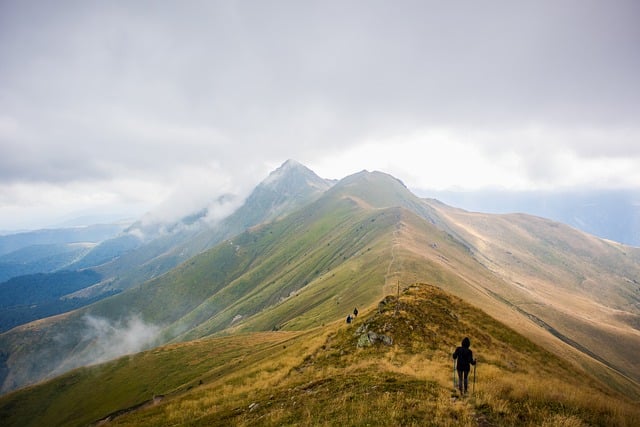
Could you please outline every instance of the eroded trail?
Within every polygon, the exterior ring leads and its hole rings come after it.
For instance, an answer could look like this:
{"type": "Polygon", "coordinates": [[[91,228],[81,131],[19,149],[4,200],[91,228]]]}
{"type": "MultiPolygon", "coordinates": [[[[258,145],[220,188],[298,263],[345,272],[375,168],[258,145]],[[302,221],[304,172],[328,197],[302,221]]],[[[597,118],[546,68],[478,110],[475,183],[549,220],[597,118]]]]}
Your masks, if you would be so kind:
{"type": "Polygon", "coordinates": [[[399,273],[402,269],[401,262],[397,253],[401,245],[400,240],[400,231],[403,223],[398,223],[395,230],[393,232],[393,236],[391,240],[391,259],[388,264],[385,276],[384,294],[394,294],[397,289],[399,278],[399,273]]]}

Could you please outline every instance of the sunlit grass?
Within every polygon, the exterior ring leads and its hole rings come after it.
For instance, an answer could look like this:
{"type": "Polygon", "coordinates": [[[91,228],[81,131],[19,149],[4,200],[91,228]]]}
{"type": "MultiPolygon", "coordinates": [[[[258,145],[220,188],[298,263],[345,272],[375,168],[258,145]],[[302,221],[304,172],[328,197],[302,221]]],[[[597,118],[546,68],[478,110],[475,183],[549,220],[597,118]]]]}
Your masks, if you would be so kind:
{"type": "MultiPolygon", "coordinates": [[[[170,391],[163,399],[112,419],[108,425],[149,426],[273,426],[302,425],[325,426],[347,425],[396,426],[469,426],[487,425],[550,426],[640,426],[640,411],[634,403],[582,374],[578,376],[574,368],[467,304],[427,285],[419,285],[403,294],[396,312],[393,298],[378,310],[364,310],[352,325],[336,322],[304,332],[273,332],[240,335],[175,345],[155,350],[99,368],[110,379],[128,380],[143,389],[144,381],[164,375],[178,375],[176,369],[184,369],[182,384],[167,384],[164,390],[170,391]],[[473,337],[472,345],[478,359],[475,386],[471,376],[469,394],[463,398],[453,389],[451,352],[462,328],[473,337]],[[365,329],[393,335],[394,345],[375,344],[361,349],[356,345],[365,329]],[[139,377],[131,372],[138,365],[139,377]]],[[[100,376],[85,378],[79,376],[75,385],[54,382],[71,396],[77,396],[81,384],[88,386],[108,379],[100,376]]],[[[53,411],[45,418],[40,418],[40,425],[84,425],[88,423],[65,424],[56,420],[53,411]]]]}
{"type": "MultiPolygon", "coordinates": [[[[459,301],[428,287],[403,294],[404,308],[396,314],[392,307],[381,313],[359,318],[351,326],[335,323],[280,352],[278,359],[268,359],[238,369],[224,378],[180,399],[164,404],[164,408],[147,411],[156,415],[134,414],[115,421],[124,425],[247,425],[281,426],[286,425],[472,426],[483,425],[564,426],[600,425],[630,426],[638,424],[640,411],[625,399],[614,399],[586,382],[582,388],[580,379],[567,376],[567,366],[521,337],[459,301]],[[416,340],[415,331],[426,318],[443,326],[457,317],[484,329],[477,346],[479,358],[475,387],[471,380],[469,396],[462,398],[453,389],[450,353],[447,343],[456,335],[455,328],[433,329],[442,345],[434,346],[428,336],[409,346],[402,340],[416,340]],[[389,347],[381,345],[357,349],[355,334],[364,323],[372,328],[384,326],[395,331],[396,345],[389,347]]],[[[471,326],[463,326],[474,332],[471,326]]]]}

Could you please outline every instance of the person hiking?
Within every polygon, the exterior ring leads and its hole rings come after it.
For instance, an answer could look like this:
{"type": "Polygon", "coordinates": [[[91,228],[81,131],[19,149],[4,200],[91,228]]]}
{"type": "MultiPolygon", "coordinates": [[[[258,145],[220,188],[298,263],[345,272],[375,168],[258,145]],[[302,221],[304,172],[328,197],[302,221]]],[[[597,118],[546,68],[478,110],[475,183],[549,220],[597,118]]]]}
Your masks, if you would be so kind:
{"type": "Polygon", "coordinates": [[[466,394],[468,387],[468,377],[470,370],[470,366],[476,364],[476,360],[473,358],[473,354],[470,348],[470,339],[466,336],[462,341],[461,346],[457,347],[453,355],[453,359],[457,360],[456,367],[458,375],[458,387],[461,394],[466,394]]]}

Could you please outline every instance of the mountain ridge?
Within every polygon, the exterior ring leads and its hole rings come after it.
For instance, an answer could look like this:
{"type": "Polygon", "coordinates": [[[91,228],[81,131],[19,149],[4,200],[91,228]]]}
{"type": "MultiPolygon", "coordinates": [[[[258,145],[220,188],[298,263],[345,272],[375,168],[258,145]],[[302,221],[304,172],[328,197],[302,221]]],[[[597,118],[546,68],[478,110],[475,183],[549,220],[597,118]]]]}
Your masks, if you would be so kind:
{"type": "MultiPolygon", "coordinates": [[[[585,278],[597,282],[615,279],[602,302],[609,311],[615,309],[633,325],[638,314],[633,303],[624,305],[625,300],[632,301],[625,279],[639,277],[635,251],[625,246],[612,246],[555,223],[531,217],[478,215],[416,197],[398,180],[384,173],[361,171],[332,185],[312,200],[287,214],[256,225],[204,252],[168,272],[122,294],[63,317],[65,323],[53,324],[42,322],[21,342],[16,334],[0,334],[0,348],[9,349],[7,363],[37,364],[28,353],[16,353],[45,342],[71,325],[82,331],[84,313],[117,322],[133,312],[140,313],[142,320],[162,330],[158,343],[219,335],[272,330],[306,330],[343,318],[354,306],[369,307],[384,296],[417,282],[433,283],[516,326],[520,332],[583,369],[591,371],[610,386],[637,394],[638,372],[626,365],[639,341],[634,328],[617,320],[614,324],[619,331],[605,326],[612,316],[587,321],[594,306],[589,298],[570,305],[576,292],[573,269],[584,271],[585,278]],[[626,375],[626,379],[602,366],[586,352],[559,339],[530,317],[534,316],[608,362],[612,367],[626,375]],[[597,345],[601,336],[612,342],[623,339],[631,342],[619,358],[597,345]],[[603,272],[591,266],[599,254],[605,254],[609,269],[603,272]],[[574,240],[585,246],[581,254],[568,253],[574,240]],[[564,296],[558,302],[543,298],[550,290],[564,296]],[[588,326],[594,336],[591,340],[578,329],[588,326]],[[566,316],[567,308],[576,308],[578,315],[566,316]],[[615,270],[624,267],[624,277],[615,270]]],[[[72,366],[62,357],[65,353],[59,349],[54,352],[60,366],[72,366]]],[[[77,349],[78,343],[67,342],[67,347],[77,349]]]]}
{"type": "Polygon", "coordinates": [[[471,214],[454,208],[446,207],[454,222],[464,222],[466,230],[460,230],[460,234],[467,233],[467,241],[488,268],[503,277],[513,295],[506,298],[528,317],[540,319],[562,334],[568,336],[600,355],[606,352],[605,360],[618,360],[616,365],[625,367],[622,371],[638,380],[640,374],[632,362],[632,354],[639,350],[640,332],[634,325],[640,314],[640,288],[638,284],[640,259],[640,250],[596,238],[569,227],[549,220],[518,214],[494,216],[471,214]],[[504,236],[530,235],[529,240],[504,238],[504,236]],[[603,332],[614,329],[627,331],[623,335],[603,332]],[[509,234],[504,231],[507,226],[518,231],[509,234]],[[492,218],[492,229],[486,225],[486,218],[492,218]],[[616,344],[622,339],[627,343],[621,348],[616,344]],[[533,227],[535,233],[525,232],[533,227]],[[626,326],[622,324],[621,318],[626,319],[626,326]]]}
{"type": "Polygon", "coordinates": [[[428,283],[413,283],[397,294],[388,295],[371,308],[362,311],[351,325],[340,321],[299,332],[258,332],[217,337],[172,344],[100,365],[78,369],[53,380],[0,397],[0,415],[8,427],[29,425],[70,426],[114,424],[118,425],[153,426],[166,424],[204,426],[251,425],[449,425],[471,426],[484,425],[605,425],[632,426],[640,422],[640,411],[631,399],[606,387],[588,374],[576,377],[574,367],[468,303],[428,283]],[[463,334],[472,337],[472,349],[478,362],[470,377],[468,394],[463,396],[452,386],[451,353],[463,334]]]}
{"type": "MultiPolygon", "coordinates": [[[[242,231],[247,228],[275,218],[308,202],[331,185],[304,166],[290,159],[268,176],[249,196],[243,205],[226,217],[219,218],[217,223],[212,221],[209,210],[205,209],[185,217],[176,223],[144,225],[144,220],[138,221],[114,238],[108,239],[84,251],[80,258],[63,266],[68,270],[94,271],[101,280],[66,297],[67,301],[72,300],[75,307],[81,307],[124,290],[164,273],[189,258],[242,231]]],[[[69,305],[66,301],[52,302],[46,312],[53,315],[67,310],[69,305]]],[[[24,308],[18,318],[32,319],[45,310],[24,308]]],[[[9,322],[6,328],[16,326],[16,322],[9,322]]],[[[25,269],[24,274],[34,271],[25,269]]],[[[232,200],[227,195],[223,200],[232,200]]],[[[35,273],[41,272],[35,267],[35,273]]]]}

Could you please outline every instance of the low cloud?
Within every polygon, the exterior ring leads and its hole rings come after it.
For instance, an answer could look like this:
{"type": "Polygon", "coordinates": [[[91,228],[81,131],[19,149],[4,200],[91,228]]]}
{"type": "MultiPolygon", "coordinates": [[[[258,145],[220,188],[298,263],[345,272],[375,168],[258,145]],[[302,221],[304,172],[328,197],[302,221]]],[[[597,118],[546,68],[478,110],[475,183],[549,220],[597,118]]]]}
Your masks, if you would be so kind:
{"type": "Polygon", "coordinates": [[[156,341],[162,328],[156,325],[145,322],[139,315],[132,315],[125,319],[116,321],[98,316],[87,315],[83,318],[85,327],[80,333],[81,338],[78,347],[85,347],[81,352],[73,355],[62,364],[53,374],[57,375],[75,368],[105,362],[122,356],[139,352],[151,347],[156,341]]]}
{"type": "Polygon", "coordinates": [[[233,212],[242,202],[244,198],[257,183],[257,178],[250,179],[247,177],[243,182],[234,179],[224,171],[224,167],[216,162],[211,162],[202,167],[183,168],[165,183],[166,193],[164,200],[151,209],[143,220],[143,226],[151,226],[155,224],[171,224],[179,221],[187,216],[206,211],[207,221],[214,222],[223,218],[233,212]]]}

